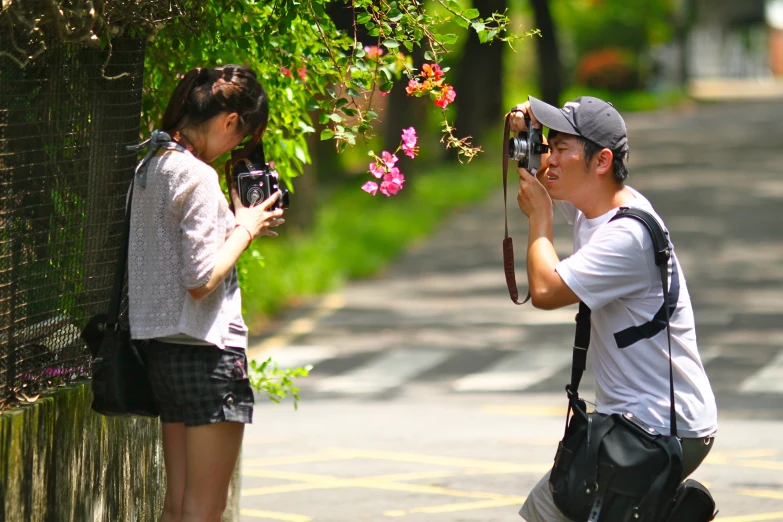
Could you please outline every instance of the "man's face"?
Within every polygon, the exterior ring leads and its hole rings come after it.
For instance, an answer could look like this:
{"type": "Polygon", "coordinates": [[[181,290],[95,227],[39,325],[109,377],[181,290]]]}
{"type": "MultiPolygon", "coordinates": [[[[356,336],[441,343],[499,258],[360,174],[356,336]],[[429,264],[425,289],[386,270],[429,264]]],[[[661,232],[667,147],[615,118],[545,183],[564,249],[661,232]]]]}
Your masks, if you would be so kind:
{"type": "Polygon", "coordinates": [[[585,161],[583,144],[573,135],[558,133],[549,140],[550,150],[546,175],[542,181],[553,199],[568,201],[579,191],[587,177],[588,171],[585,161]]]}

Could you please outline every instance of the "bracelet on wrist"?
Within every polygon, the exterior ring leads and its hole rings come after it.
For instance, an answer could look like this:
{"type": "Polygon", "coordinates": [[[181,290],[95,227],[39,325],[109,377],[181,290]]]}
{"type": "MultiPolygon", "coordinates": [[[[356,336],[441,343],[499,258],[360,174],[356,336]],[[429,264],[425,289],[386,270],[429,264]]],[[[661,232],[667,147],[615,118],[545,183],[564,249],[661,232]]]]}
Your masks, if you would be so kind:
{"type": "Polygon", "coordinates": [[[234,230],[241,228],[248,234],[249,238],[248,246],[251,244],[254,238],[253,235],[249,229],[244,225],[239,223],[238,223],[236,224],[235,225],[234,230]]]}

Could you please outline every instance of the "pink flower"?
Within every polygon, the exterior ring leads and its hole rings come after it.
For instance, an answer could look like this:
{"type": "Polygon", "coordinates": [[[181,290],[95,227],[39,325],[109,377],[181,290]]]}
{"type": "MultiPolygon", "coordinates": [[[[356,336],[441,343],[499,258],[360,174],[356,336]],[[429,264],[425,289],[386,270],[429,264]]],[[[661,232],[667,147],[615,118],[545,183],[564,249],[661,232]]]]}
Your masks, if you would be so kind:
{"type": "Polygon", "coordinates": [[[307,75],[306,77],[307,72],[307,68],[305,67],[301,67],[303,68],[299,68],[297,72],[302,82],[306,82],[307,80],[307,75]]]}
{"type": "Polygon", "coordinates": [[[378,58],[384,54],[383,49],[377,46],[365,46],[364,49],[369,59],[374,59],[378,58]]]}
{"type": "Polygon", "coordinates": [[[380,178],[384,175],[386,171],[384,167],[379,165],[374,162],[369,164],[369,169],[373,176],[377,177],[375,178],[380,178]]]}
{"type": "Polygon", "coordinates": [[[384,177],[384,181],[390,183],[397,185],[401,190],[406,179],[403,175],[398,168],[394,167],[384,177]]]}
{"type": "Polygon", "coordinates": [[[281,66],[280,69],[281,74],[282,74],[287,77],[291,78],[293,77],[291,69],[281,66]]]}
{"type": "Polygon", "coordinates": [[[382,151],[382,158],[386,167],[389,169],[393,168],[395,164],[399,159],[397,156],[392,154],[387,151],[382,151]]]}
{"type": "Polygon", "coordinates": [[[379,91],[380,95],[384,97],[386,96],[391,92],[389,91],[379,91]]]}
{"type": "Polygon", "coordinates": [[[183,79],[185,75],[179,74],[174,75],[179,79],[183,79]]]}
{"type": "Polygon", "coordinates": [[[400,189],[400,186],[393,182],[383,181],[380,187],[380,192],[388,197],[392,195],[396,195],[400,189]]]}
{"type": "Polygon", "coordinates": [[[417,92],[421,89],[422,85],[415,79],[410,79],[406,88],[407,95],[411,95],[417,92]]]}
{"type": "Polygon", "coordinates": [[[443,89],[441,95],[437,97],[435,101],[435,105],[443,109],[445,109],[448,105],[454,101],[456,97],[456,93],[452,86],[446,85],[443,89]]]}
{"type": "Polygon", "coordinates": [[[374,196],[377,192],[379,187],[377,183],[370,181],[368,181],[360,188],[364,191],[374,196]]]}
{"type": "Polygon", "coordinates": [[[418,152],[416,131],[414,127],[410,127],[407,129],[403,129],[402,134],[402,139],[403,143],[402,148],[403,152],[408,156],[412,158],[415,158],[418,152]]]}
{"type": "Polygon", "coordinates": [[[426,63],[422,65],[423,76],[434,78],[436,82],[441,79],[445,75],[441,69],[438,64],[426,64],[426,63]]]}

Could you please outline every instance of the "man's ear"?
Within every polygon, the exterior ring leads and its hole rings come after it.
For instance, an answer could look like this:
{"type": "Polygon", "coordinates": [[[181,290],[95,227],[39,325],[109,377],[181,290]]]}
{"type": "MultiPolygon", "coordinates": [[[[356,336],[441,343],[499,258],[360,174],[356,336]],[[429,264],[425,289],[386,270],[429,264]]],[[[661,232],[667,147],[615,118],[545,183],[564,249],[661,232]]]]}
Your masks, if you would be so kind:
{"type": "Polygon", "coordinates": [[[595,156],[593,160],[595,164],[596,173],[600,175],[604,175],[611,171],[612,164],[613,158],[613,154],[611,150],[607,148],[605,148],[598,152],[595,156]]]}

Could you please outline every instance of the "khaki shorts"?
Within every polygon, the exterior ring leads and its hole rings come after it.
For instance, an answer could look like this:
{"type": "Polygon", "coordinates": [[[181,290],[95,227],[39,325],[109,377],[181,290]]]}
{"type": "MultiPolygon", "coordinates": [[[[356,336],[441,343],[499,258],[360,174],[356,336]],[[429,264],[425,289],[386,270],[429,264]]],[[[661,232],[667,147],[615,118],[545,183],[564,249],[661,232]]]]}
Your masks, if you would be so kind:
{"type": "MultiPolygon", "coordinates": [[[[549,481],[550,471],[539,481],[530,493],[518,514],[528,522],[572,522],[559,511],[555,505],[549,481]]],[[[683,480],[698,467],[713,447],[714,437],[708,437],[701,439],[682,439],[683,449],[683,480]]]]}

